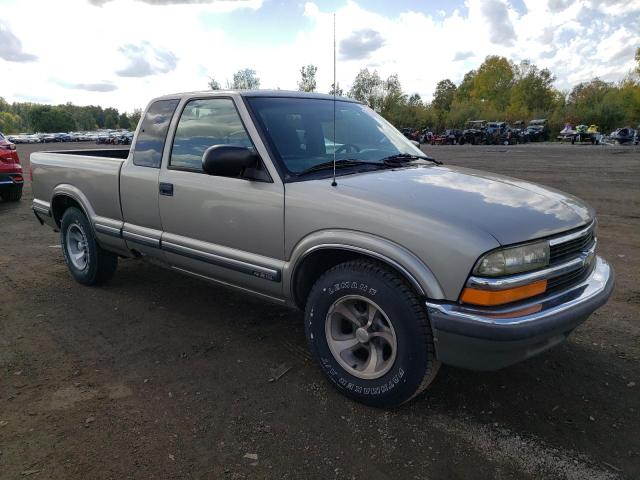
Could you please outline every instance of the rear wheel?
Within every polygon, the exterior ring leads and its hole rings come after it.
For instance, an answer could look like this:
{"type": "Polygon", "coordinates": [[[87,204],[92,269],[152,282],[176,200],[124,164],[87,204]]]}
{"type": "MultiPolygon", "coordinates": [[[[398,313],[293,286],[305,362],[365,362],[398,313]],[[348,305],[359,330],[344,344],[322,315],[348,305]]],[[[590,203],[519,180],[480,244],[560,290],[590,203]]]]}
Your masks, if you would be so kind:
{"type": "Polygon", "coordinates": [[[3,191],[0,195],[3,200],[7,202],[15,202],[20,200],[22,196],[22,186],[15,186],[3,191]]]}
{"type": "Polygon", "coordinates": [[[93,230],[89,221],[82,211],[74,207],[70,207],[64,213],[61,223],[61,241],[64,258],[69,270],[77,282],[86,285],[100,285],[111,279],[117,267],[117,255],[102,249],[97,242],[93,230]]]}
{"type": "Polygon", "coordinates": [[[436,359],[430,325],[425,310],[419,298],[400,275],[380,264],[364,260],[342,263],[328,271],[316,282],[308,298],[305,316],[305,330],[311,351],[320,364],[324,374],[341,393],[359,402],[376,407],[389,407],[401,404],[415,397],[429,385],[438,371],[439,363],[436,359]]]}

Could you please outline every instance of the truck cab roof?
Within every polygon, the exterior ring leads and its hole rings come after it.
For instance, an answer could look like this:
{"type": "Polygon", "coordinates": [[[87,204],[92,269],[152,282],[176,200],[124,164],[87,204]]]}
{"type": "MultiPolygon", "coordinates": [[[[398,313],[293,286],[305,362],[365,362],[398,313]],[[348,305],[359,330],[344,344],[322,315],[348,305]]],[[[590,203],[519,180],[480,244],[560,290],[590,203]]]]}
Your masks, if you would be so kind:
{"type": "MultiPolygon", "coordinates": [[[[329,94],[310,92],[306,92],[283,90],[231,90],[212,90],[185,92],[166,95],[152,99],[150,103],[159,100],[198,97],[200,98],[205,97],[227,96],[256,97],[271,97],[294,98],[307,98],[316,99],[333,100],[334,96],[329,94]]],[[[355,103],[362,103],[354,99],[336,95],[335,99],[339,101],[355,103]]]]}

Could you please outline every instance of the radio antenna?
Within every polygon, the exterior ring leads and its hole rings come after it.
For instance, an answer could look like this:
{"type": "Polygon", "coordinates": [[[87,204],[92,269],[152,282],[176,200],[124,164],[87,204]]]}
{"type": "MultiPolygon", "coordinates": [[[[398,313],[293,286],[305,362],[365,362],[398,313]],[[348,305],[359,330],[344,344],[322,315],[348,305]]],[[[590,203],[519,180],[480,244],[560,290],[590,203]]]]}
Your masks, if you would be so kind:
{"type": "Polygon", "coordinates": [[[334,12],[333,17],[333,179],[331,184],[333,187],[337,186],[336,177],[336,87],[336,20],[336,15],[334,12]]]}

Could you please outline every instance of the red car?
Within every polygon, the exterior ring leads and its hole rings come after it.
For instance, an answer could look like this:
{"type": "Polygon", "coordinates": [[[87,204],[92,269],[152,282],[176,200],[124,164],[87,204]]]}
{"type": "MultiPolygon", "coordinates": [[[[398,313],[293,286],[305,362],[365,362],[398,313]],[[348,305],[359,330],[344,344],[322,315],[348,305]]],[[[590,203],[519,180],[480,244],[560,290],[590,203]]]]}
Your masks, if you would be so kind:
{"type": "Polygon", "coordinates": [[[19,160],[15,144],[9,142],[0,132],[0,197],[5,201],[17,201],[21,199],[24,180],[22,169],[19,160]]]}

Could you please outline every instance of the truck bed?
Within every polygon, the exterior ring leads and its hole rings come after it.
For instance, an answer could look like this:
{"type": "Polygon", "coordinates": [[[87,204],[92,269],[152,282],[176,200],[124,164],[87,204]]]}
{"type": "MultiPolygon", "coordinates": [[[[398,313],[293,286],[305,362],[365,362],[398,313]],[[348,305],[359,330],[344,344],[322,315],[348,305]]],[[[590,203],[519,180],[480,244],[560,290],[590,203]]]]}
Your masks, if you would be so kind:
{"type": "Polygon", "coordinates": [[[84,202],[92,207],[93,211],[87,213],[91,218],[102,217],[122,220],[119,186],[119,176],[122,165],[129,153],[129,148],[123,149],[104,149],[34,152],[30,158],[32,175],[39,180],[33,183],[33,189],[34,200],[49,204],[55,192],[61,190],[90,198],[90,202],[84,202]]]}
{"type": "Polygon", "coordinates": [[[111,158],[116,159],[126,160],[130,152],[130,148],[120,148],[116,149],[85,149],[63,150],[59,150],[47,152],[37,152],[40,153],[45,153],[58,154],[73,155],[91,157],[111,158]]]}

